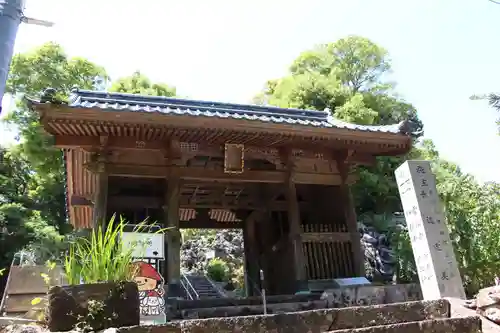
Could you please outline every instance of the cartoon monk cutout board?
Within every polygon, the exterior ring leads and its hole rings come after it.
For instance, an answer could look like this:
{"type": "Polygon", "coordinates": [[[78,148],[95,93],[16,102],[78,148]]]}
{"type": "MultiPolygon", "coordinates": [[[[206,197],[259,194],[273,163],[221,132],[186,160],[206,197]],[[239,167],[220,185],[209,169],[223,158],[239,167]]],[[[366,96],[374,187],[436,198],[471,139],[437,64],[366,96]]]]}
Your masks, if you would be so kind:
{"type": "Polygon", "coordinates": [[[135,281],[138,285],[140,305],[141,316],[146,317],[156,317],[165,315],[164,282],[163,278],[152,265],[142,261],[133,262],[134,267],[137,271],[135,281]]]}

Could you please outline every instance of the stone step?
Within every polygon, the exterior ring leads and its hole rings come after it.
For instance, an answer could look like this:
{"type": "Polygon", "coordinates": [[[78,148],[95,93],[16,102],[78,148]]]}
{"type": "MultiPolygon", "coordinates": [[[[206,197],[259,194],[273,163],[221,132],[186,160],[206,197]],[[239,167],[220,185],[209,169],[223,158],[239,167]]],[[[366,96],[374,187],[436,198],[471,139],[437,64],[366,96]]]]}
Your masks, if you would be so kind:
{"type": "MultiPolygon", "coordinates": [[[[177,311],[174,315],[172,319],[205,319],[221,317],[251,316],[263,314],[263,306],[253,305],[241,307],[239,306],[230,306],[210,308],[189,309],[177,311]]],[[[327,308],[327,302],[323,300],[318,301],[287,303],[268,304],[266,307],[268,314],[274,314],[322,309],[327,308]]]]}
{"type": "MultiPolygon", "coordinates": [[[[176,310],[181,310],[205,308],[241,306],[248,306],[255,305],[260,306],[262,303],[262,297],[256,297],[242,298],[244,299],[236,298],[223,298],[213,299],[191,300],[181,300],[169,301],[170,307],[176,310]]],[[[320,300],[321,294],[307,294],[303,295],[273,295],[266,297],[267,304],[288,303],[299,303],[320,300]]]]}
{"type": "Polygon", "coordinates": [[[435,319],[413,322],[398,323],[392,324],[350,329],[332,330],[325,333],[398,333],[402,332],[409,333],[417,333],[421,332],[428,333],[430,332],[435,333],[452,333],[456,332],[463,333],[481,333],[482,331],[481,319],[477,316],[470,316],[472,317],[456,318],[435,319]]]}
{"type": "MultiPolygon", "coordinates": [[[[202,333],[216,332],[221,333],[230,333],[234,332],[245,333],[265,333],[269,332],[282,333],[303,333],[308,332],[317,333],[335,330],[349,330],[372,326],[391,325],[401,323],[450,318],[450,303],[446,300],[437,300],[435,301],[422,301],[369,306],[317,310],[268,315],[242,316],[234,317],[186,320],[174,322],[165,326],[165,331],[176,328],[181,328],[181,332],[202,333]]],[[[473,331],[464,331],[468,333],[473,331]]]]}

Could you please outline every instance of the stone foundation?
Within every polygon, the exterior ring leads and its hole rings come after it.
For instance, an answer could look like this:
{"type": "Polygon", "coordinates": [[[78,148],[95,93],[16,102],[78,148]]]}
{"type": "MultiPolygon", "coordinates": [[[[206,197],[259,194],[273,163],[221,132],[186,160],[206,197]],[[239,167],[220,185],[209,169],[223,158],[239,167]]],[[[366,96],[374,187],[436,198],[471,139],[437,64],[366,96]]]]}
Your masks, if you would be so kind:
{"type": "MultiPolygon", "coordinates": [[[[346,333],[380,333],[384,332],[395,333],[403,332],[408,333],[415,333],[419,332],[432,333],[458,332],[463,333],[481,333],[481,321],[480,317],[450,318],[451,313],[450,304],[446,299],[436,301],[422,301],[390,304],[317,310],[283,314],[236,317],[215,318],[199,320],[185,320],[158,326],[139,326],[108,329],[104,332],[123,333],[234,333],[323,333],[327,332],[346,333]]],[[[41,333],[41,329],[36,329],[32,326],[16,326],[2,332],[15,333],[41,333]]]]}
{"type": "MultiPolygon", "coordinates": [[[[266,299],[267,303],[267,314],[275,314],[320,309],[383,304],[421,300],[420,287],[416,284],[399,285],[347,287],[327,290],[321,294],[271,296],[266,299]]],[[[244,299],[233,299],[227,298],[190,301],[175,301],[169,305],[169,320],[192,319],[202,319],[220,317],[247,316],[263,314],[262,297],[252,297],[244,299]]]]}
{"type": "Polygon", "coordinates": [[[292,333],[357,332],[399,332],[404,329],[406,333],[421,332],[448,332],[477,333],[481,332],[481,324],[480,319],[476,317],[458,318],[450,319],[450,304],[446,299],[436,301],[423,301],[392,304],[318,310],[274,315],[221,318],[216,318],[201,320],[186,320],[155,327],[140,327],[120,328],[117,333],[165,333],[169,332],[190,333],[269,333],[292,333]]]}

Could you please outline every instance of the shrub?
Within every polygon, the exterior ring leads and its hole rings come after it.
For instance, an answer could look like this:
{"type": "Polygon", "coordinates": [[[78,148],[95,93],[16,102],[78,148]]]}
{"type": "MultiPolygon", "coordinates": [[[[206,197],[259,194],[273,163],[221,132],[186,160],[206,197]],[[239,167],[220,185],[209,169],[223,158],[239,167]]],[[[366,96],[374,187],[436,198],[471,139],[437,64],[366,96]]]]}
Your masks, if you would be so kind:
{"type": "Polygon", "coordinates": [[[219,282],[225,282],[229,281],[230,277],[229,268],[228,264],[223,260],[219,258],[215,258],[211,260],[210,261],[207,266],[206,271],[207,276],[214,281],[219,282]]]}

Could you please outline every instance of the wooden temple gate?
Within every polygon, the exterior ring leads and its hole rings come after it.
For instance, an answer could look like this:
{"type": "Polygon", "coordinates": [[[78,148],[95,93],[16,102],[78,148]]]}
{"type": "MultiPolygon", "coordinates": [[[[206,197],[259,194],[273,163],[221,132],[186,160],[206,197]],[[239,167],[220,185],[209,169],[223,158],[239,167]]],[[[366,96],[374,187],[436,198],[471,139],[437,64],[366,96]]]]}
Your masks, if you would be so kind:
{"type": "Polygon", "coordinates": [[[45,130],[54,136],[55,146],[64,150],[66,163],[68,210],[71,223],[77,228],[91,228],[103,223],[116,212],[132,223],[148,218],[173,227],[167,234],[167,257],[163,273],[170,287],[178,285],[180,276],[180,228],[243,228],[247,282],[250,294],[258,288],[260,270],[265,271],[267,291],[271,294],[286,294],[295,292],[308,280],[360,276],[364,275],[363,258],[355,213],[349,187],[354,180],[352,166],[372,164],[376,155],[397,155],[406,153],[411,148],[411,139],[402,125],[363,127],[332,120],[327,112],[195,101],[169,98],[74,90],[68,105],[55,103],[49,89],[40,101],[30,101],[31,105],[39,114],[45,130]]]}

